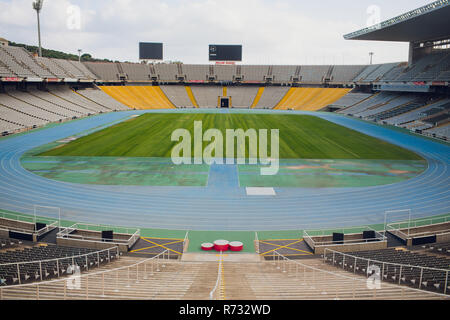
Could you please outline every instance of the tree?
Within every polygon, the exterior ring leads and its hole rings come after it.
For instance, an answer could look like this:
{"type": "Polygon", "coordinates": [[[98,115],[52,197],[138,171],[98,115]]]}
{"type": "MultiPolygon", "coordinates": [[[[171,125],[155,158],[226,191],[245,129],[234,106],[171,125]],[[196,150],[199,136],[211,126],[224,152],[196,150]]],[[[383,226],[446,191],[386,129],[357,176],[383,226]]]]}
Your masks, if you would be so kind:
{"type": "MultiPolygon", "coordinates": [[[[69,60],[78,61],[79,57],[78,54],[70,54],[59,51],[42,48],[42,56],[47,58],[51,58],[64,59],[69,60]]],[[[38,47],[36,46],[31,46],[23,44],[15,43],[10,41],[9,44],[11,46],[18,47],[22,47],[26,49],[28,51],[32,53],[37,53],[38,51],[38,47]]],[[[96,59],[92,57],[92,55],[86,53],[81,56],[81,60],[84,61],[92,61],[96,62],[99,61],[112,62],[111,60],[105,59],[96,59]]]]}
{"type": "Polygon", "coordinates": [[[93,59],[92,55],[87,53],[86,53],[82,55],[81,56],[81,60],[84,61],[92,61],[93,59]]]}

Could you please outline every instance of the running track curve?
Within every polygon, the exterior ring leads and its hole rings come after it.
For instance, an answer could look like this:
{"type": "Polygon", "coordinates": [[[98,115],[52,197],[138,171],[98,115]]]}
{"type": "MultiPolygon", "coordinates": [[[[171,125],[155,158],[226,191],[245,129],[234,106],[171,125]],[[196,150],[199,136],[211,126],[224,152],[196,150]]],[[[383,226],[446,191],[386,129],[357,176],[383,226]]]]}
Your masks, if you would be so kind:
{"type": "MultiPolygon", "coordinates": [[[[36,175],[24,169],[20,163],[21,156],[30,149],[89,130],[123,121],[133,115],[152,111],[127,111],[100,115],[0,140],[0,209],[29,214],[33,214],[33,205],[61,207],[63,219],[87,223],[111,224],[120,226],[188,230],[219,230],[240,231],[295,230],[353,226],[383,223],[385,210],[411,209],[415,218],[450,213],[449,165],[450,161],[450,146],[369,123],[335,114],[315,113],[313,115],[395,144],[419,153],[428,161],[428,169],[418,177],[396,184],[363,188],[316,189],[298,188],[276,188],[277,197],[248,197],[244,188],[224,186],[220,188],[200,187],[152,187],[81,185],[51,180],[36,175]]],[[[313,114],[308,112],[289,112],[289,114],[313,114]]],[[[181,112],[175,111],[153,111],[154,112],[181,112]]],[[[193,112],[212,112],[199,110],[193,112]]],[[[270,111],[255,111],[263,113],[270,111]]]]}

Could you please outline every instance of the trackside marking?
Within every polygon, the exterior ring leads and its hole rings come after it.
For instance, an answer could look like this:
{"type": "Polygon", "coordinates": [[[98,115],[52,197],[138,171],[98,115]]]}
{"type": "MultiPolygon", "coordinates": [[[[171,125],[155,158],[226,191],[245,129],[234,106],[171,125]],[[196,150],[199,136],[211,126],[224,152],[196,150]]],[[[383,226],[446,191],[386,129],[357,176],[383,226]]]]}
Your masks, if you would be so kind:
{"type": "MultiPolygon", "coordinates": [[[[155,245],[148,247],[138,249],[130,251],[132,253],[133,253],[146,250],[163,246],[168,246],[168,245],[180,243],[184,241],[185,240],[175,240],[175,241],[167,243],[165,243],[161,245],[155,245]]],[[[145,242],[145,238],[140,238],[143,239],[145,242]]],[[[154,239],[153,237],[152,239],[154,239]]]]}
{"type": "Polygon", "coordinates": [[[260,253],[261,256],[271,253],[280,249],[287,249],[304,253],[305,254],[312,255],[312,253],[302,250],[294,248],[291,248],[292,245],[300,243],[304,241],[304,239],[300,239],[302,240],[298,240],[283,246],[259,240],[261,241],[259,242],[265,244],[269,245],[277,247],[276,248],[263,253],[260,253]]]}
{"type": "Polygon", "coordinates": [[[151,241],[145,238],[142,238],[143,240],[152,244],[158,247],[164,248],[165,249],[171,251],[180,255],[181,255],[183,254],[177,251],[164,246],[165,245],[161,245],[151,241]]]}

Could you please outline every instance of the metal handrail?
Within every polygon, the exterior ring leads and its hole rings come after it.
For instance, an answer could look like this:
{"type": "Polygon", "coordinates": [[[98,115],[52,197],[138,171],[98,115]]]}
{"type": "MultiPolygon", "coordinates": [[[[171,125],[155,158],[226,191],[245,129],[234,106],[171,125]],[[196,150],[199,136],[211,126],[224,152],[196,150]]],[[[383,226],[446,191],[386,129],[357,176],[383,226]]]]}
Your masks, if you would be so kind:
{"type": "MultiPolygon", "coordinates": [[[[54,219],[46,218],[39,218],[39,220],[44,221],[50,224],[40,230],[28,229],[18,227],[10,226],[4,227],[0,227],[0,230],[7,230],[5,231],[11,230],[24,233],[31,234],[36,234],[38,237],[47,232],[56,228],[59,222],[54,219]]],[[[0,212],[0,218],[7,220],[26,223],[32,224],[36,223],[36,219],[31,217],[15,214],[3,212],[0,212]]]]}
{"type": "Polygon", "coordinates": [[[260,242],[259,240],[258,233],[259,232],[255,231],[255,239],[256,253],[260,254],[260,245],[259,247],[260,242]]]}
{"type": "Polygon", "coordinates": [[[75,229],[68,227],[63,229],[57,233],[57,237],[65,237],[63,236],[68,235],[72,232],[76,230],[77,229],[75,229]]]}
{"type": "Polygon", "coordinates": [[[0,230],[5,231],[14,231],[22,233],[30,234],[34,234],[36,232],[32,229],[27,229],[16,227],[0,227],[0,230]]]}
{"type": "MultiPolygon", "coordinates": [[[[366,282],[368,279],[359,279],[357,278],[335,273],[331,271],[324,270],[306,265],[302,263],[288,258],[284,256],[277,251],[273,251],[273,259],[275,262],[275,253],[278,257],[278,263],[280,263],[280,258],[282,258],[284,262],[288,261],[295,264],[307,269],[319,272],[328,274],[336,277],[343,278],[349,280],[362,282],[366,282]]],[[[442,294],[430,291],[427,291],[415,288],[407,287],[403,289],[407,289],[411,291],[415,291],[425,293],[442,297],[448,298],[448,294],[442,294]]],[[[398,285],[386,283],[384,284],[389,287],[398,288],[398,285]]],[[[329,249],[325,249],[325,251],[331,251],[338,252],[329,249]]],[[[324,256],[325,259],[325,253],[324,256]]]]}
{"type": "Polygon", "coordinates": [[[209,297],[210,295],[210,300],[213,300],[213,297],[218,288],[219,285],[221,280],[222,274],[222,262],[223,264],[222,256],[222,252],[220,252],[219,262],[218,269],[218,274],[215,286],[211,291],[209,297]]]}
{"type": "Polygon", "coordinates": [[[136,241],[140,236],[140,229],[136,228],[125,228],[109,226],[89,224],[80,223],[76,223],[63,229],[57,233],[57,238],[72,238],[76,240],[91,242],[101,242],[103,239],[95,237],[79,235],[71,235],[70,233],[80,228],[79,226],[83,227],[87,227],[87,229],[81,229],[87,231],[98,231],[96,230],[89,230],[89,226],[98,227],[105,229],[109,228],[117,230],[123,229],[126,233],[118,232],[116,233],[130,235],[130,238],[126,240],[127,239],[113,239],[112,243],[125,244],[131,247],[136,241]],[[129,234],[130,230],[135,232],[133,234],[129,234]]]}
{"type": "Polygon", "coordinates": [[[36,231],[36,234],[38,237],[56,228],[57,228],[58,222],[59,221],[56,221],[51,224],[41,229],[36,231]]]}
{"type": "MultiPolygon", "coordinates": [[[[167,251],[168,254],[168,250],[167,250],[151,258],[149,258],[134,264],[113,269],[107,270],[91,273],[80,274],[78,278],[93,277],[91,276],[103,275],[108,273],[117,272],[126,269],[130,269],[134,267],[137,267],[150,261],[158,259],[158,261],[162,255],[163,260],[167,251]]],[[[68,279],[57,279],[48,281],[44,281],[26,284],[22,284],[18,285],[0,287],[0,291],[2,290],[15,289],[20,288],[37,286],[37,287],[41,286],[45,286],[50,284],[64,282],[68,281],[68,279]]],[[[168,258],[169,260],[169,256],[167,253],[168,258]]]]}
{"type": "MultiPolygon", "coordinates": [[[[380,241],[385,241],[387,237],[383,234],[367,226],[362,227],[346,228],[342,229],[342,232],[345,233],[344,231],[347,230],[353,230],[351,229],[359,230],[364,229],[362,230],[374,231],[376,235],[376,237],[375,238],[367,239],[361,239],[345,240],[344,245],[352,244],[357,243],[364,243],[371,242],[375,240],[380,241]]],[[[309,235],[307,230],[303,230],[303,237],[308,240],[312,242],[312,244],[319,246],[328,245],[333,245],[337,244],[332,241],[327,241],[317,242],[312,239],[312,237],[319,237],[330,236],[325,234],[325,231],[329,231],[327,230],[309,230],[309,232],[322,232],[322,234],[316,235],[309,235]]],[[[362,232],[357,232],[354,234],[360,233],[362,232]]]]}
{"type": "MultiPolygon", "coordinates": [[[[335,258],[336,254],[343,256],[343,260],[344,262],[346,256],[354,259],[355,263],[354,272],[356,272],[356,264],[358,260],[367,261],[368,272],[371,261],[373,263],[382,265],[381,277],[381,281],[384,275],[384,271],[386,266],[390,266],[399,267],[399,286],[401,283],[402,275],[402,271],[406,268],[412,269],[416,269],[420,270],[419,290],[424,291],[421,290],[423,277],[425,271],[434,271],[442,272],[443,276],[445,273],[445,280],[444,291],[443,295],[447,296],[447,289],[449,278],[450,269],[443,269],[433,268],[420,266],[416,266],[394,263],[386,262],[354,256],[345,254],[334,250],[326,249],[324,253],[324,260],[326,260],[326,254],[327,250],[333,253],[333,264],[334,266],[335,258]]],[[[344,263],[341,265],[344,269],[344,263]]],[[[396,277],[396,270],[395,275],[396,277]]]]}
{"type": "Polygon", "coordinates": [[[360,239],[346,240],[344,240],[342,244],[338,244],[332,241],[328,241],[318,242],[314,241],[311,237],[307,236],[305,236],[306,239],[306,237],[312,241],[315,246],[334,245],[347,245],[364,243],[373,242],[376,240],[377,241],[385,241],[385,237],[381,238],[360,239]]]}
{"type": "Polygon", "coordinates": [[[183,241],[183,253],[185,252],[186,248],[186,244],[188,240],[189,231],[186,231],[185,237],[183,241]]]}
{"type": "Polygon", "coordinates": [[[132,236],[128,241],[127,244],[130,249],[139,238],[140,236],[140,230],[138,229],[132,236]]]}
{"type": "MultiPolygon", "coordinates": [[[[58,234],[57,238],[72,238],[76,240],[80,240],[90,242],[102,242],[103,239],[102,238],[98,238],[86,236],[78,235],[72,235],[66,234],[64,235],[58,234]]],[[[129,240],[121,239],[114,239],[110,242],[124,244],[128,244],[129,242],[129,240]]],[[[135,235],[131,236],[132,237],[135,235]]]]}
{"type": "MultiPolygon", "coordinates": [[[[0,213],[0,218],[16,221],[23,222],[34,223],[34,218],[30,216],[14,214],[13,213],[1,212],[0,213]],[[14,218],[10,218],[15,216],[15,220],[14,218]],[[23,220],[19,219],[21,218],[25,220],[23,220]],[[9,216],[11,216],[10,217],[6,217],[9,216]]],[[[54,219],[49,219],[45,218],[45,220],[50,220],[54,221],[54,219]]]]}
{"type": "Polygon", "coordinates": [[[110,229],[114,230],[116,233],[131,234],[130,231],[134,232],[133,233],[133,234],[140,230],[139,228],[125,227],[121,227],[105,225],[98,224],[80,223],[76,223],[67,228],[75,229],[79,229],[87,231],[99,231],[97,230],[90,230],[89,227],[92,227],[106,229],[110,229]],[[83,227],[88,227],[85,229],[81,227],[83,227]],[[117,230],[119,230],[120,231],[115,231],[117,230]]]}
{"type": "MultiPolygon", "coordinates": [[[[411,235],[410,230],[412,228],[428,227],[449,222],[450,220],[450,216],[446,216],[444,217],[436,217],[426,218],[418,220],[397,222],[390,223],[386,225],[386,231],[395,231],[407,237],[411,235]],[[426,225],[419,225],[418,227],[417,223],[425,222],[426,221],[430,221],[430,223],[426,225]],[[403,233],[405,232],[399,231],[402,229],[408,229],[408,234],[403,233]],[[439,220],[444,220],[444,221],[433,223],[433,219],[434,221],[439,220]],[[407,224],[407,227],[402,228],[402,224],[407,224]],[[395,226],[399,226],[396,229],[395,226]]],[[[443,230],[441,231],[437,231],[440,232],[448,232],[448,230],[443,230]]]]}
{"type": "Polygon", "coordinates": [[[324,258],[326,256],[326,252],[329,251],[336,254],[336,253],[345,256],[353,258],[359,260],[363,260],[381,264],[390,265],[401,267],[412,268],[421,268],[435,271],[446,272],[450,271],[450,269],[443,269],[427,267],[409,265],[407,264],[395,263],[379,261],[379,260],[365,258],[347,254],[337,251],[331,249],[325,248],[324,254],[324,258]]]}
{"type": "MultiPolygon", "coordinates": [[[[363,231],[374,231],[379,234],[383,235],[372,228],[368,226],[358,226],[356,227],[350,227],[346,228],[346,227],[341,228],[321,229],[317,230],[305,229],[303,232],[309,235],[308,232],[311,233],[316,232],[322,234],[312,235],[310,236],[326,236],[330,235],[330,231],[337,232],[335,231],[340,231],[343,233],[347,233],[344,231],[352,230],[356,230],[358,231],[353,233],[357,234],[355,233],[361,233],[361,229],[363,231]]],[[[348,231],[347,234],[349,234],[348,231]]]]}
{"type": "Polygon", "coordinates": [[[115,247],[111,247],[111,248],[93,252],[85,254],[60,258],[48,259],[44,260],[30,261],[16,262],[12,263],[0,264],[0,268],[6,266],[13,265],[32,264],[41,263],[45,263],[55,261],[66,260],[79,258],[88,256],[92,255],[96,254],[95,255],[106,252],[106,251],[111,252],[112,250],[116,250],[119,248],[115,247]]]}

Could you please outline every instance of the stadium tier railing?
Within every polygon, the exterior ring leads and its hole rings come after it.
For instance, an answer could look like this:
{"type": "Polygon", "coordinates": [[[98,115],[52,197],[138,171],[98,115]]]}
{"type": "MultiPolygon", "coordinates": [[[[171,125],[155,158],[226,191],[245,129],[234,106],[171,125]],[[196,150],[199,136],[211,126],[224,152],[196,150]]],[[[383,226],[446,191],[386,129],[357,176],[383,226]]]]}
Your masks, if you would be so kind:
{"type": "Polygon", "coordinates": [[[407,242],[407,245],[412,245],[411,238],[417,238],[431,236],[436,236],[440,239],[436,240],[439,242],[446,241],[450,235],[450,230],[448,227],[448,222],[450,222],[450,216],[445,216],[441,217],[435,217],[416,220],[391,223],[386,225],[386,231],[402,239],[407,242]],[[427,226],[435,230],[428,230],[420,231],[416,229],[427,228],[427,226]],[[436,228],[441,225],[442,229],[436,228]]]}
{"type": "Polygon", "coordinates": [[[442,223],[445,223],[450,221],[450,216],[445,216],[443,217],[434,217],[421,219],[417,220],[405,221],[400,222],[390,223],[386,225],[386,231],[398,231],[398,232],[406,237],[410,235],[411,235],[410,230],[411,229],[419,227],[422,227],[434,225],[442,223]],[[407,233],[405,233],[399,230],[404,230],[402,229],[407,229],[407,233]]]}
{"type": "Polygon", "coordinates": [[[113,230],[116,233],[130,235],[129,239],[113,239],[112,241],[108,241],[112,244],[120,244],[128,246],[128,248],[132,247],[136,241],[140,238],[140,229],[134,228],[127,228],[117,227],[102,225],[86,224],[80,223],[76,223],[64,229],[57,233],[57,238],[67,238],[84,241],[91,242],[97,242],[105,240],[101,238],[82,235],[70,234],[74,231],[78,230],[89,231],[113,230]]]}
{"type": "MultiPolygon", "coordinates": [[[[101,299],[107,297],[105,293],[105,282],[111,285],[114,283],[116,293],[120,291],[119,280],[119,272],[123,271],[127,274],[125,278],[120,278],[120,280],[126,279],[128,284],[127,287],[130,287],[132,282],[139,283],[140,273],[145,281],[148,276],[160,271],[160,265],[165,268],[165,261],[171,259],[167,250],[158,255],[131,265],[98,272],[75,275],[65,279],[61,279],[24,284],[12,286],[0,286],[0,300],[4,300],[5,296],[9,290],[14,290],[14,293],[23,288],[35,288],[32,292],[33,296],[27,296],[26,299],[40,300],[40,288],[55,286],[54,294],[52,295],[52,299],[84,299],[88,300],[97,293],[96,297],[101,299]],[[100,288],[98,282],[90,286],[89,283],[89,278],[94,278],[99,276],[101,280],[100,288]],[[135,278],[132,278],[131,272],[135,267],[135,278]],[[59,292],[60,286],[62,286],[62,292],[60,297],[58,297],[59,292]],[[102,295],[97,295],[99,290],[102,295]],[[143,270],[139,270],[141,265],[143,270]]],[[[29,290],[26,295],[30,295],[29,290]]]]}
{"type": "Polygon", "coordinates": [[[187,250],[188,246],[188,242],[189,238],[188,239],[189,233],[189,231],[186,231],[185,237],[183,241],[183,255],[187,250]]]}
{"type": "MultiPolygon", "coordinates": [[[[7,231],[12,231],[21,233],[25,233],[34,234],[38,237],[39,237],[45,234],[58,227],[58,222],[54,222],[39,230],[32,231],[31,229],[27,229],[18,227],[8,227],[8,228],[0,226],[0,230],[7,231]]],[[[14,220],[17,221],[19,220],[14,220]]]]}
{"type": "Polygon", "coordinates": [[[111,230],[115,232],[115,233],[132,234],[133,234],[140,230],[138,228],[124,227],[119,227],[107,225],[97,224],[76,223],[71,226],[68,228],[73,228],[83,230],[92,231],[107,230],[111,230]]]}
{"type": "Polygon", "coordinates": [[[367,226],[362,227],[347,228],[340,230],[303,230],[303,236],[304,242],[313,250],[314,254],[323,254],[326,248],[331,248],[346,252],[372,250],[387,248],[387,239],[384,234],[377,231],[367,226]],[[331,234],[337,232],[344,234],[344,239],[341,241],[334,241],[331,234]],[[374,233],[374,236],[369,238],[364,238],[363,233],[365,231],[370,231],[374,233]]]}
{"type": "Polygon", "coordinates": [[[305,240],[305,242],[313,244],[316,246],[331,245],[336,244],[332,241],[326,241],[318,242],[311,239],[314,237],[328,236],[335,232],[340,232],[344,234],[356,234],[361,233],[364,231],[374,231],[376,236],[375,238],[365,239],[355,239],[345,240],[345,244],[364,243],[376,241],[385,241],[386,239],[385,235],[375,230],[368,226],[361,227],[356,227],[339,229],[327,230],[303,230],[303,237],[305,240]]]}
{"type": "Polygon", "coordinates": [[[255,231],[255,250],[257,254],[260,254],[260,250],[258,232],[255,231]]]}
{"type": "Polygon", "coordinates": [[[41,229],[36,231],[36,234],[38,238],[43,235],[57,228],[59,224],[59,222],[57,221],[54,222],[41,229]]]}
{"type": "Polygon", "coordinates": [[[15,213],[4,212],[0,211],[0,218],[3,218],[17,221],[33,223],[36,223],[37,221],[42,222],[48,223],[59,222],[55,219],[40,217],[37,218],[30,215],[15,214],[15,213]]]}
{"type": "MultiPolygon", "coordinates": [[[[348,266],[347,270],[356,274],[359,269],[358,263],[363,262],[364,266],[366,266],[363,272],[368,277],[372,276],[374,272],[378,273],[380,281],[385,281],[389,278],[394,281],[399,285],[406,284],[409,282],[413,285],[417,285],[420,291],[424,285],[423,280],[425,274],[433,274],[435,279],[439,279],[444,280],[443,294],[447,296],[449,292],[448,287],[450,283],[449,275],[450,271],[449,269],[443,269],[426,267],[380,261],[373,259],[364,258],[351,255],[326,248],[323,257],[325,263],[331,261],[332,265],[340,267],[345,270],[347,265],[348,266]],[[418,279],[410,276],[413,274],[418,275],[418,279]],[[412,277],[408,280],[406,276],[412,277]],[[343,259],[337,259],[338,257],[343,259]]],[[[440,288],[435,285],[433,286],[437,289],[440,288]]]]}
{"type": "Polygon", "coordinates": [[[55,219],[52,219],[29,217],[13,214],[2,212],[0,212],[0,230],[3,233],[8,234],[10,231],[25,234],[31,235],[34,241],[38,241],[40,237],[55,229],[59,227],[59,221],[55,221],[55,219]],[[45,222],[46,226],[36,231],[36,222],[45,222]],[[26,224],[29,228],[23,228],[26,224]],[[2,223],[6,223],[6,225],[2,225],[2,223]],[[23,223],[21,228],[20,223],[23,223]]]}
{"type": "MultiPolygon", "coordinates": [[[[91,257],[95,258],[95,265],[99,266],[101,262],[101,254],[107,253],[108,255],[106,259],[109,263],[111,260],[111,252],[116,252],[116,257],[120,257],[120,253],[117,247],[111,247],[111,248],[103,250],[80,255],[73,256],[67,257],[33,261],[16,262],[12,263],[0,264],[0,271],[7,267],[14,266],[17,273],[17,278],[19,285],[22,283],[22,279],[21,275],[24,275],[24,279],[27,280],[31,277],[26,271],[21,273],[21,269],[23,270],[25,266],[33,265],[37,267],[38,273],[35,273],[35,280],[43,281],[44,277],[43,270],[43,264],[44,266],[53,262],[56,263],[56,272],[55,276],[60,277],[64,272],[62,271],[64,266],[63,262],[69,262],[71,267],[76,265],[75,260],[77,259],[84,258],[85,262],[85,270],[88,271],[90,266],[89,259],[91,257]]],[[[15,286],[14,284],[9,286],[15,286]]]]}
{"type": "MultiPolygon", "coordinates": [[[[364,277],[360,277],[341,274],[334,272],[307,265],[297,260],[290,259],[276,251],[273,251],[271,262],[276,269],[283,273],[295,278],[297,280],[301,280],[302,285],[308,285],[314,288],[321,282],[323,286],[323,279],[326,277],[332,277],[332,279],[344,281],[347,283],[347,288],[342,287],[341,292],[338,285],[337,287],[336,285],[334,295],[336,301],[342,298],[347,299],[358,299],[357,286],[366,287],[366,289],[373,292],[373,298],[377,300],[377,292],[381,291],[382,287],[378,286],[369,279],[373,274],[369,273],[364,277]],[[374,286],[369,289],[369,282],[374,286]],[[351,288],[351,292],[347,292],[349,287],[351,288]]],[[[399,298],[403,298],[404,292],[416,292],[419,294],[427,295],[443,299],[449,299],[448,295],[435,292],[427,291],[421,289],[402,286],[399,286],[395,284],[383,283],[384,288],[391,288],[402,289],[399,298]]],[[[342,254],[340,252],[334,251],[339,254],[342,254]]],[[[333,252],[333,250],[328,250],[329,252],[333,252]]],[[[325,262],[325,254],[324,256],[324,264],[325,262]]]]}

